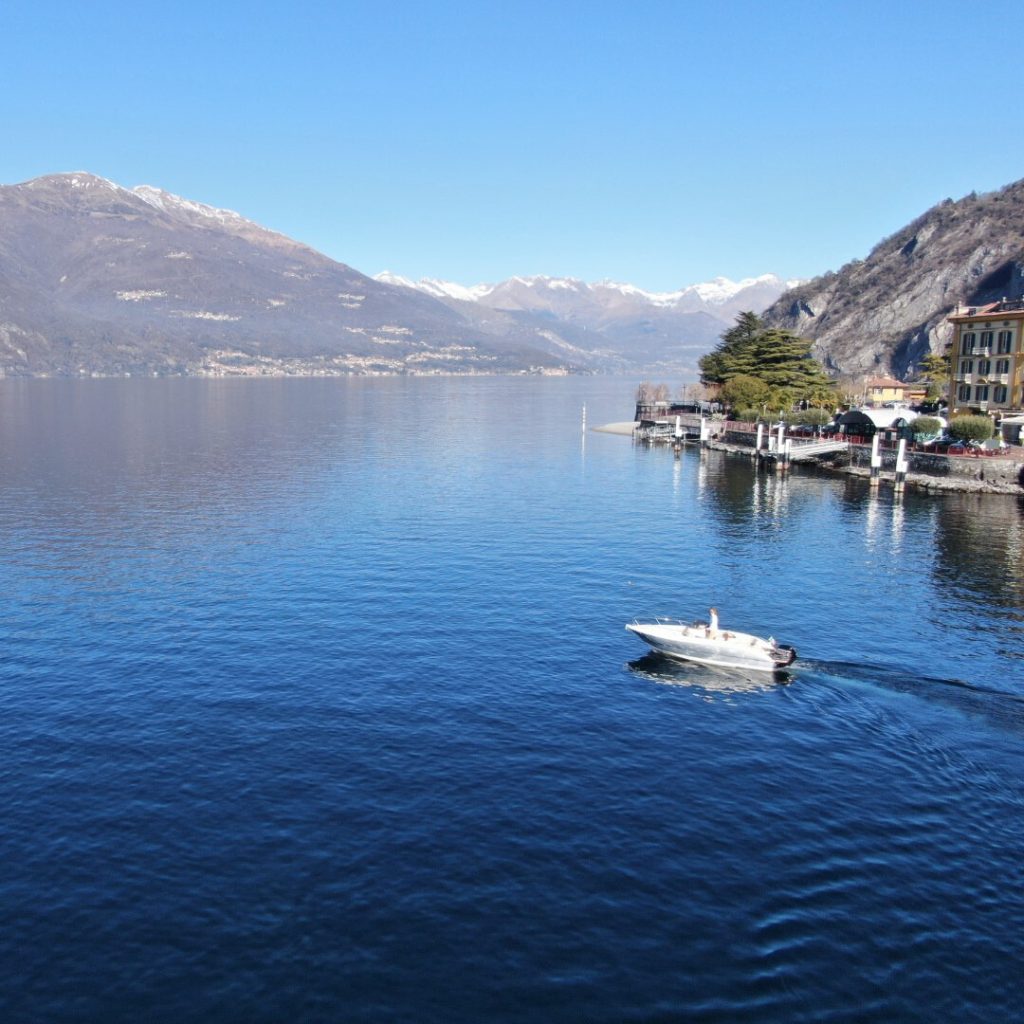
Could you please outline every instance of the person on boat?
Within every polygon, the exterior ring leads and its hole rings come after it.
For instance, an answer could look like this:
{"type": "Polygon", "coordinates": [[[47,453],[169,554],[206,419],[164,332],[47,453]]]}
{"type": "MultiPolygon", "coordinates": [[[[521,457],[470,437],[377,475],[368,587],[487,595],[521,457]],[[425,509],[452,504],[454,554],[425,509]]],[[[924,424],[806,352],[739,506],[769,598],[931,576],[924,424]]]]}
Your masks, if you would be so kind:
{"type": "Polygon", "coordinates": [[[711,606],[709,613],[709,624],[706,632],[706,636],[713,639],[718,637],[718,616],[717,609],[711,606]]]}

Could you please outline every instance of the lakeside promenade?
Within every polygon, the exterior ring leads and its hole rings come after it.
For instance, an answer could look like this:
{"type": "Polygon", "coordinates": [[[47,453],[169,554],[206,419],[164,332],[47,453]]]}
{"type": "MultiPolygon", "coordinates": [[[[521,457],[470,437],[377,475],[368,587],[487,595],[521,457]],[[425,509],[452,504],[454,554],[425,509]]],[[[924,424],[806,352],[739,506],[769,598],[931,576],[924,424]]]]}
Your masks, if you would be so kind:
{"type": "MultiPolygon", "coordinates": [[[[969,451],[963,454],[936,453],[919,446],[909,445],[906,454],[909,467],[905,484],[927,491],[1013,494],[1024,495],[1024,448],[1011,446],[994,455],[969,451]]],[[[750,424],[721,420],[710,420],[711,437],[706,446],[710,449],[748,458],[755,458],[756,431],[750,424]]],[[[832,474],[869,478],[871,445],[851,440],[846,453],[799,464],[803,469],[809,465],[832,474]]],[[[592,428],[597,432],[632,436],[638,424],[633,421],[623,421],[592,428]]],[[[896,445],[883,444],[881,451],[883,473],[895,473],[896,445]]]]}

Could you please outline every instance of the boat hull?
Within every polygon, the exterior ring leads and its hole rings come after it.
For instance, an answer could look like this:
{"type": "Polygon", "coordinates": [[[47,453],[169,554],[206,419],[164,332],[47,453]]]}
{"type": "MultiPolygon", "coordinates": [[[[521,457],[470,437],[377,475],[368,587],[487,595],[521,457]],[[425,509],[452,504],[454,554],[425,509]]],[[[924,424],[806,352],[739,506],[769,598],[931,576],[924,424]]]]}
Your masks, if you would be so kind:
{"type": "Polygon", "coordinates": [[[718,667],[767,671],[781,671],[796,659],[796,650],[750,634],[719,630],[714,634],[704,625],[660,622],[646,623],[634,622],[625,626],[657,652],[677,660],[692,662],[718,667]]]}

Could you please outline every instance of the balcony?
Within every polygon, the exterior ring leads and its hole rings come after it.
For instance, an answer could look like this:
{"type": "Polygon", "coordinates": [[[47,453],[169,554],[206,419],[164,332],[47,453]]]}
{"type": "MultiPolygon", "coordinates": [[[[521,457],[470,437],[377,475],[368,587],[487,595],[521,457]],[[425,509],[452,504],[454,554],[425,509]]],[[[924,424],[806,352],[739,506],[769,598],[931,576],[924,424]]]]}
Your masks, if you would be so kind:
{"type": "Polygon", "coordinates": [[[961,373],[957,375],[956,380],[958,383],[969,384],[973,384],[974,380],[974,373],[961,373]]]}

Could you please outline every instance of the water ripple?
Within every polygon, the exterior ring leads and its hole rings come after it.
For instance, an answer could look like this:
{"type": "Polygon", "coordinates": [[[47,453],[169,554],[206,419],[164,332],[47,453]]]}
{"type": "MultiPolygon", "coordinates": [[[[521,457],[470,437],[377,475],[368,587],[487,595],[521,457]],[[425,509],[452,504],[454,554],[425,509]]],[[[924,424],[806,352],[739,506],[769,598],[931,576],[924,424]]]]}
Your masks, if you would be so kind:
{"type": "Polygon", "coordinates": [[[1020,678],[1023,519],[1014,500],[872,494],[857,481],[759,475],[747,460],[639,448],[619,436],[578,434],[582,401],[593,421],[621,419],[630,381],[564,380],[0,382],[0,574],[0,845],[1,853],[0,1013],[5,1021],[443,1021],[1002,1021],[1021,1017],[1024,682],[1020,678]],[[700,615],[713,602],[728,625],[792,641],[803,655],[785,680],[673,664],[645,654],[621,625],[637,614],[700,615]]]}

